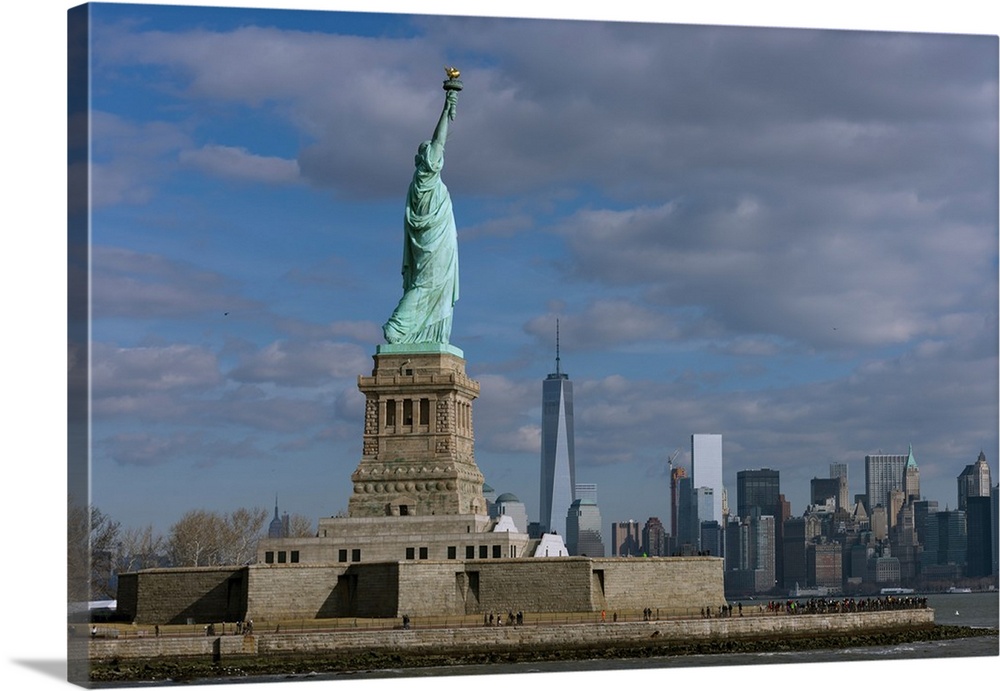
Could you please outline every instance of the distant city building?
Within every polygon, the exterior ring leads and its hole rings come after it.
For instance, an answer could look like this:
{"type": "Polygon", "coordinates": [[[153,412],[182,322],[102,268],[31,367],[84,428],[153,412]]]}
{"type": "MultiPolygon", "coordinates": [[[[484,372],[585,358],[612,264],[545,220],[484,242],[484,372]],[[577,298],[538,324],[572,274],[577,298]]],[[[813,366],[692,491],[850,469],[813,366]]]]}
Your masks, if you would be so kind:
{"type": "Polygon", "coordinates": [[[911,444],[908,454],[874,454],[865,456],[866,506],[869,513],[878,505],[888,508],[890,504],[890,491],[895,490],[906,491],[905,480],[905,473],[908,466],[915,468],[916,464],[913,454],[911,444]]]}
{"type": "Polygon", "coordinates": [[[697,552],[699,543],[699,530],[700,522],[693,483],[693,479],[688,477],[681,477],[678,482],[677,489],[677,529],[675,534],[677,551],[683,550],[686,544],[691,551],[697,552]]]}
{"type": "Polygon", "coordinates": [[[274,516],[269,525],[268,532],[268,538],[284,538],[289,537],[290,527],[290,521],[287,512],[280,519],[278,512],[278,502],[276,496],[274,511],[274,516]]]}
{"type": "Polygon", "coordinates": [[[899,566],[899,581],[904,582],[910,582],[917,576],[919,564],[919,554],[920,546],[917,538],[916,525],[916,509],[915,502],[911,501],[901,507],[898,514],[896,524],[890,532],[890,540],[892,555],[897,558],[899,566]]]}
{"type": "Polygon", "coordinates": [[[992,575],[995,579],[1000,573],[1000,482],[998,485],[994,485],[991,491],[991,525],[995,528],[992,543],[992,575]]]}
{"type": "Polygon", "coordinates": [[[505,515],[511,517],[517,530],[522,533],[528,533],[528,518],[525,506],[516,496],[510,493],[504,493],[497,497],[493,504],[490,514],[492,518],[498,518],[505,515]]]}
{"type": "Polygon", "coordinates": [[[557,321],[556,346],[556,371],[543,380],[543,401],[541,439],[540,524],[541,531],[565,534],[566,520],[570,506],[574,502],[575,477],[573,391],[572,384],[567,374],[563,373],[560,366],[558,326],[557,321]]]}
{"type": "Polygon", "coordinates": [[[616,522],[611,524],[612,538],[612,556],[624,557],[631,556],[639,556],[641,553],[641,537],[639,524],[635,521],[630,519],[624,522],[616,522]]]}
{"type": "Polygon", "coordinates": [[[755,512],[745,520],[737,516],[731,517],[725,532],[726,549],[725,560],[726,569],[725,576],[727,592],[733,595],[752,593],[759,594],[770,592],[775,588],[775,517],[765,516],[755,512]]]}
{"type": "Polygon", "coordinates": [[[670,480],[670,507],[671,511],[670,524],[670,533],[675,539],[678,535],[679,527],[678,523],[679,495],[679,484],[681,480],[687,477],[687,471],[682,467],[673,467],[670,471],[671,475],[670,480]]]}
{"type": "Polygon", "coordinates": [[[719,557],[724,556],[724,532],[718,521],[702,521],[700,524],[700,548],[699,552],[706,555],[719,557]]]}
{"type": "Polygon", "coordinates": [[[984,452],[981,451],[976,462],[965,467],[958,477],[958,510],[965,510],[968,497],[989,497],[992,485],[991,474],[984,452]]]}
{"type": "Polygon", "coordinates": [[[900,561],[896,556],[888,555],[876,556],[869,559],[868,564],[869,574],[866,580],[878,586],[885,587],[890,587],[899,585],[901,581],[901,565],[900,561]]]}
{"type": "Polygon", "coordinates": [[[778,512],[778,504],[780,492],[779,471],[770,469],[742,470],[737,473],[737,513],[741,519],[748,518],[756,508],[763,515],[775,516],[778,512]]]}
{"type": "Polygon", "coordinates": [[[779,471],[765,468],[756,470],[745,470],[737,472],[737,512],[744,520],[757,512],[761,515],[771,516],[775,518],[773,525],[774,535],[773,534],[774,545],[771,551],[773,562],[769,567],[779,586],[785,587],[783,580],[783,550],[782,545],[784,520],[791,516],[790,506],[780,490],[780,476],[779,471]]]}
{"type": "Polygon", "coordinates": [[[842,588],[843,573],[843,560],[841,544],[835,542],[820,542],[808,544],[806,552],[806,560],[807,582],[810,587],[823,587],[838,591],[842,588]]]}
{"type": "Polygon", "coordinates": [[[930,567],[947,565],[953,567],[950,572],[936,570],[940,573],[953,573],[960,576],[965,564],[967,553],[967,533],[966,512],[956,510],[946,511],[933,512],[927,516],[925,541],[922,556],[922,571],[934,571],[930,567]]]}
{"type": "Polygon", "coordinates": [[[870,530],[870,516],[865,507],[864,500],[864,495],[857,495],[855,503],[850,515],[852,523],[856,526],[859,531],[865,531],[870,530]]]}
{"type": "Polygon", "coordinates": [[[497,495],[496,490],[486,483],[484,483],[482,491],[488,507],[496,502],[497,495]]]}
{"type": "Polygon", "coordinates": [[[889,533],[889,522],[888,518],[889,510],[885,505],[879,504],[870,511],[869,520],[870,530],[876,540],[887,540],[889,533]]]}
{"type": "Polygon", "coordinates": [[[776,552],[776,540],[775,517],[771,515],[755,515],[750,517],[751,536],[753,544],[752,567],[755,571],[755,588],[757,593],[764,593],[769,592],[776,586],[777,580],[775,576],[776,552]]]}
{"type": "MultiPolygon", "coordinates": [[[[713,520],[715,505],[716,507],[715,494],[713,488],[705,486],[694,487],[694,502],[696,509],[696,513],[693,519],[696,531],[700,530],[699,526],[702,522],[713,520]]],[[[696,541],[700,544],[700,538],[696,541]]]]}
{"type": "Polygon", "coordinates": [[[810,480],[810,504],[817,505],[826,503],[828,499],[833,499],[833,505],[835,509],[841,507],[841,491],[842,479],[838,477],[830,478],[814,478],[810,480]]]}
{"type": "Polygon", "coordinates": [[[899,512],[906,503],[906,493],[902,490],[891,490],[889,497],[889,504],[887,513],[889,528],[890,530],[894,529],[898,521],[899,512]]]}
{"type": "Polygon", "coordinates": [[[847,510],[850,509],[849,491],[848,484],[848,465],[845,463],[831,463],[829,470],[830,478],[837,478],[840,482],[840,489],[838,501],[838,508],[847,510]]]}
{"type": "Polygon", "coordinates": [[[993,546],[997,527],[992,515],[992,499],[988,496],[969,496],[966,501],[967,545],[966,576],[972,578],[989,577],[993,572],[993,546]]]}
{"type": "Polygon", "coordinates": [[[576,483],[575,488],[575,497],[578,499],[588,499],[598,503],[597,490],[597,484],[593,483],[576,483]]]}
{"type": "Polygon", "coordinates": [[[691,434],[691,474],[695,487],[707,487],[712,489],[714,506],[712,514],[708,516],[700,516],[701,520],[715,520],[722,524],[723,520],[722,502],[723,496],[723,471],[722,434],[691,434]]]}
{"type": "Polygon", "coordinates": [[[596,502],[589,498],[577,498],[571,505],[567,519],[567,550],[571,556],[605,557],[605,548],[602,537],[602,526],[601,515],[596,502]]]}
{"type": "Polygon", "coordinates": [[[914,512],[914,529],[916,533],[916,539],[918,543],[923,544],[925,543],[926,524],[928,515],[938,510],[938,502],[935,500],[920,500],[913,502],[914,512]]]}
{"type": "Polygon", "coordinates": [[[912,453],[912,445],[904,468],[903,491],[903,503],[911,501],[916,501],[921,498],[920,489],[920,473],[912,453]]]}
{"type": "Polygon", "coordinates": [[[746,571],[751,571],[751,540],[749,524],[743,521],[737,516],[732,516],[728,522],[725,529],[726,552],[725,559],[725,568],[728,580],[729,572],[746,571]]]}
{"type": "Polygon", "coordinates": [[[655,556],[668,556],[666,549],[666,531],[664,525],[658,517],[649,517],[642,530],[642,551],[644,555],[652,557],[655,556]]]}
{"type": "Polygon", "coordinates": [[[782,568],[779,579],[782,588],[793,589],[797,583],[801,586],[811,585],[808,579],[806,564],[806,547],[822,535],[822,520],[819,516],[814,515],[787,519],[783,522],[781,546],[782,558],[782,568]]]}

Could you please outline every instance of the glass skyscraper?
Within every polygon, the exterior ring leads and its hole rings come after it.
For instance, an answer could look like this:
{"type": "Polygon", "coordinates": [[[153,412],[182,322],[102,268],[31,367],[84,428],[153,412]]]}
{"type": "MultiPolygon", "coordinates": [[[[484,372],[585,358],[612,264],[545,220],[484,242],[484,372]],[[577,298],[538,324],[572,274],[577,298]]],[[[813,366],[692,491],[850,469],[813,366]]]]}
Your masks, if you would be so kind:
{"type": "Polygon", "coordinates": [[[758,470],[745,470],[737,472],[737,514],[744,519],[750,516],[753,509],[757,508],[762,515],[776,516],[780,493],[779,470],[760,469],[758,470]]]}
{"type": "Polygon", "coordinates": [[[722,456],[722,434],[692,434],[691,439],[691,457],[692,479],[695,487],[710,487],[713,491],[713,507],[712,514],[707,516],[699,516],[700,520],[714,520],[723,525],[722,505],[723,485],[722,456]]]}
{"type": "Polygon", "coordinates": [[[567,375],[561,371],[560,365],[557,324],[556,357],[556,372],[550,374],[543,382],[543,400],[541,438],[540,510],[539,523],[541,532],[555,532],[566,535],[566,521],[569,509],[575,498],[575,466],[574,449],[573,394],[572,383],[567,375]]]}

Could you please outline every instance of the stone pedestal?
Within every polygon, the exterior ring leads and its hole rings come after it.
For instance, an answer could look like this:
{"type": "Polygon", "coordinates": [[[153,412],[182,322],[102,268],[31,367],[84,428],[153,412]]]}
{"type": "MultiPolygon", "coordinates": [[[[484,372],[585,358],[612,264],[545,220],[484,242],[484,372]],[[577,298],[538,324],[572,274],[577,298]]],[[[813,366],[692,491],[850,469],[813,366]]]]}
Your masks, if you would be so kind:
{"type": "Polygon", "coordinates": [[[366,400],[362,460],[352,476],[354,490],[347,509],[350,517],[455,515],[464,514],[486,514],[486,503],[482,493],[483,477],[475,462],[472,405],[479,392],[479,383],[467,377],[461,350],[447,345],[421,345],[380,346],[374,357],[375,365],[371,376],[359,376],[358,385],[366,400]]]}

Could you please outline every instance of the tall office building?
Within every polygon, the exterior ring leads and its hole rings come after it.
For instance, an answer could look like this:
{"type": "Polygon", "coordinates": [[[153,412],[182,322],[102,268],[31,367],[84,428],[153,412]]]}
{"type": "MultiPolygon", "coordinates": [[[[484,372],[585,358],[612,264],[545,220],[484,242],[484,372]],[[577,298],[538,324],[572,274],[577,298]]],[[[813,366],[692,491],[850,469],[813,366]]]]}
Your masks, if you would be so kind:
{"type": "Polygon", "coordinates": [[[567,550],[571,556],[605,557],[605,549],[602,537],[602,524],[600,512],[595,500],[588,498],[578,498],[571,505],[567,519],[567,550]]]}
{"type": "Polygon", "coordinates": [[[966,466],[958,477],[958,510],[965,510],[968,497],[988,497],[992,486],[990,469],[986,461],[985,453],[981,451],[975,463],[966,466]]]}
{"type": "Polygon", "coordinates": [[[639,556],[641,553],[641,533],[639,525],[636,521],[630,519],[629,521],[612,523],[611,527],[612,537],[612,556],[622,557],[629,556],[639,556]]]}
{"type": "Polygon", "coordinates": [[[670,521],[670,533],[672,537],[677,538],[679,534],[679,526],[678,522],[679,508],[679,484],[681,480],[687,477],[686,470],[682,467],[671,467],[670,472],[670,510],[671,514],[670,521]]]}
{"type": "Polygon", "coordinates": [[[652,557],[655,556],[668,556],[666,549],[666,530],[662,523],[658,517],[649,517],[642,531],[642,550],[644,555],[652,557]]]}
{"type": "Polygon", "coordinates": [[[966,511],[967,533],[967,545],[966,576],[972,578],[986,577],[992,575],[992,548],[996,526],[992,523],[991,498],[987,496],[969,496],[967,500],[966,511]]]}
{"type": "Polygon", "coordinates": [[[991,551],[992,555],[992,574],[995,578],[1000,572],[1000,484],[994,485],[991,491],[991,524],[994,529],[991,551]]]}
{"type": "Polygon", "coordinates": [[[926,536],[921,557],[923,571],[926,575],[934,565],[950,565],[955,567],[952,573],[958,576],[962,575],[959,569],[964,568],[967,555],[967,530],[966,515],[964,511],[948,510],[928,514],[925,525],[926,529],[926,536]]]}
{"type": "Polygon", "coordinates": [[[588,499],[597,502],[597,483],[576,483],[575,488],[575,497],[578,499],[588,499]]]}
{"type": "Polygon", "coordinates": [[[710,487],[696,487],[694,490],[694,502],[696,509],[695,525],[699,527],[702,522],[715,520],[712,517],[715,505],[714,489],[710,487]]]}
{"type": "Polygon", "coordinates": [[[290,527],[290,520],[287,511],[280,519],[278,513],[278,502],[276,495],[273,521],[269,523],[268,534],[268,538],[280,538],[289,537],[290,527]]]}
{"type": "Polygon", "coordinates": [[[691,439],[691,462],[692,478],[695,487],[707,487],[712,489],[714,502],[712,516],[699,516],[700,520],[716,520],[722,525],[724,520],[722,508],[723,482],[722,434],[692,434],[691,439]]]}
{"type": "Polygon", "coordinates": [[[724,556],[724,532],[722,527],[718,522],[714,521],[702,521],[700,525],[699,552],[708,556],[713,556],[720,557],[724,556]]]}
{"type": "Polygon", "coordinates": [[[755,590],[759,593],[769,592],[776,586],[776,544],[775,517],[771,515],[753,515],[750,520],[751,532],[753,547],[752,566],[755,572],[755,590]]]}
{"type": "Polygon", "coordinates": [[[543,532],[556,532],[565,535],[566,519],[571,505],[575,499],[575,475],[573,399],[572,383],[560,367],[558,322],[557,321],[556,344],[556,371],[543,380],[543,400],[541,442],[541,467],[539,528],[543,532]]]}
{"type": "Polygon", "coordinates": [[[760,514],[773,516],[777,514],[780,491],[779,471],[768,469],[746,470],[737,472],[737,514],[744,519],[751,515],[754,508],[759,509],[760,514]]]}
{"type": "Polygon", "coordinates": [[[677,526],[674,535],[676,539],[675,543],[679,551],[683,550],[686,544],[691,550],[697,550],[699,542],[700,522],[698,514],[698,508],[692,478],[682,476],[677,483],[677,526]]]}
{"type": "Polygon", "coordinates": [[[890,491],[895,490],[906,491],[905,481],[907,467],[916,468],[911,444],[908,454],[883,454],[865,455],[865,472],[867,509],[869,513],[878,505],[888,508],[890,504],[890,491]]]}
{"type": "Polygon", "coordinates": [[[836,477],[830,478],[814,478],[810,480],[810,505],[823,505],[827,503],[831,504],[836,508],[840,508],[840,500],[842,479],[836,477]]]}
{"type": "Polygon", "coordinates": [[[904,468],[903,489],[903,503],[920,500],[920,473],[912,453],[912,445],[904,468]]]}
{"type": "Polygon", "coordinates": [[[831,478],[837,478],[841,481],[837,505],[837,509],[850,510],[851,506],[849,500],[848,477],[848,467],[846,463],[830,463],[829,474],[831,478]]]}
{"type": "Polygon", "coordinates": [[[780,545],[782,557],[781,562],[783,566],[776,576],[783,588],[791,589],[798,585],[804,587],[810,584],[807,577],[806,556],[807,546],[822,535],[822,517],[813,514],[797,518],[789,518],[783,522],[782,532],[783,536],[780,545]]]}
{"type": "Polygon", "coordinates": [[[925,539],[927,528],[927,523],[928,515],[938,511],[938,502],[935,500],[920,500],[913,502],[914,510],[914,527],[917,542],[921,544],[925,544],[925,539]]]}

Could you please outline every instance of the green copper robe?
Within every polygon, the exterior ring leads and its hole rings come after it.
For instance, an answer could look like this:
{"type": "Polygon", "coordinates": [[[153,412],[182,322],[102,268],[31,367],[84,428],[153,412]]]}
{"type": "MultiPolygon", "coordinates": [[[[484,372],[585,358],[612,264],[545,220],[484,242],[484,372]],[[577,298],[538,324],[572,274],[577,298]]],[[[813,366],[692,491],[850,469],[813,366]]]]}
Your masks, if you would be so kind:
{"type": "Polygon", "coordinates": [[[402,269],[403,295],[389,320],[382,328],[387,343],[448,343],[451,331],[453,307],[459,296],[457,234],[450,195],[440,175],[444,162],[443,141],[440,145],[427,141],[422,143],[415,159],[416,168],[408,192],[404,220],[404,236],[402,269]]]}

